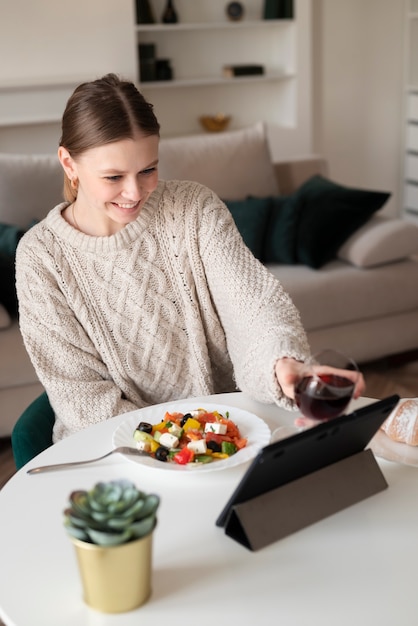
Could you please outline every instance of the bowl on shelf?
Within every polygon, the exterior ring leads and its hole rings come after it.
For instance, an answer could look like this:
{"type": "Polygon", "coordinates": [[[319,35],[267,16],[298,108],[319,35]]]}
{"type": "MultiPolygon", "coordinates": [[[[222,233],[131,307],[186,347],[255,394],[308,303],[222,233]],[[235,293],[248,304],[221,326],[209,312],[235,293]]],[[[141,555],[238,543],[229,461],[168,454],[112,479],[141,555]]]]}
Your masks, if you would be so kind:
{"type": "Polygon", "coordinates": [[[210,132],[218,132],[222,131],[226,129],[231,119],[231,116],[219,113],[215,115],[204,115],[199,118],[199,120],[204,129],[210,132]]]}

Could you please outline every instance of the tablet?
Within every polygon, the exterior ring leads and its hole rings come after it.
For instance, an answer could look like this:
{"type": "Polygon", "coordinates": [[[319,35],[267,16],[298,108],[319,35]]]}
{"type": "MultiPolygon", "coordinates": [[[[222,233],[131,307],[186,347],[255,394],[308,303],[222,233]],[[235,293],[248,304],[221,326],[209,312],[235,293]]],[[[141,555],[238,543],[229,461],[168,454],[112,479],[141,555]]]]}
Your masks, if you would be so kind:
{"type": "Polygon", "coordinates": [[[393,395],[352,412],[320,424],[262,448],[254,459],[216,521],[216,526],[224,526],[233,506],[246,501],[352,455],[364,450],[374,435],[395,407],[400,399],[398,395],[393,395]]]}

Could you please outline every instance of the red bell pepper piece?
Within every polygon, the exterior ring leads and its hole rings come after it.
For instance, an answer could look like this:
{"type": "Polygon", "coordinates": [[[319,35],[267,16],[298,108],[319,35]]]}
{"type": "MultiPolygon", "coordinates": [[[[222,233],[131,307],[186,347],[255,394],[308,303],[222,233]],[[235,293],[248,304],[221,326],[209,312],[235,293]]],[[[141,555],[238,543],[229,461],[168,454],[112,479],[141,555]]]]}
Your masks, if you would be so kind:
{"type": "Polygon", "coordinates": [[[183,448],[183,449],[178,452],[174,454],[173,459],[175,462],[181,465],[185,465],[193,461],[194,457],[194,455],[193,451],[186,447],[183,448]]]}

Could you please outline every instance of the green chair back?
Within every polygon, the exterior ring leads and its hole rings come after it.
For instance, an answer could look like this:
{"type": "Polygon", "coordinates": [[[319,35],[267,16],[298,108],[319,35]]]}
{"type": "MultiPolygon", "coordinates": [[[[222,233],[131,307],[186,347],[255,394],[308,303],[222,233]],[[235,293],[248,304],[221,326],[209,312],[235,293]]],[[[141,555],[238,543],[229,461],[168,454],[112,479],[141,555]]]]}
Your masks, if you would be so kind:
{"type": "Polygon", "coordinates": [[[53,444],[52,433],[55,420],[55,416],[46,392],[44,392],[30,404],[28,408],[20,416],[13,429],[11,437],[12,449],[16,468],[19,469],[38,454],[53,444]]]}

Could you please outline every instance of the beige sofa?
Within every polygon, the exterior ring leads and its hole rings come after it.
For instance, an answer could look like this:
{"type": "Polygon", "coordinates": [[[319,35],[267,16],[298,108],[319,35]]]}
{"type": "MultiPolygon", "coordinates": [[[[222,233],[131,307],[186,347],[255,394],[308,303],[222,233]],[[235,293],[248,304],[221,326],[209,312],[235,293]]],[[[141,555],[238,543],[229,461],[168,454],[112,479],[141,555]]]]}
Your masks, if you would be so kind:
{"type": "MultiPolygon", "coordinates": [[[[375,216],[353,234],[338,251],[337,258],[317,269],[298,264],[269,264],[269,268],[282,282],[299,308],[313,350],[329,346],[347,352],[360,362],[364,362],[418,348],[418,263],[410,255],[418,251],[418,227],[398,220],[386,219],[375,216]]],[[[249,197],[270,197],[290,194],[314,174],[328,175],[324,159],[315,157],[272,164],[263,124],[239,131],[163,140],[160,147],[160,177],[197,180],[213,188],[223,200],[234,201],[249,197]]],[[[40,219],[61,199],[62,173],[55,155],[20,155],[0,154],[0,223],[15,224],[24,229],[35,219],[40,219]]],[[[24,348],[16,319],[11,319],[0,304],[0,432],[0,436],[8,436],[21,412],[42,390],[24,348]]]]}

